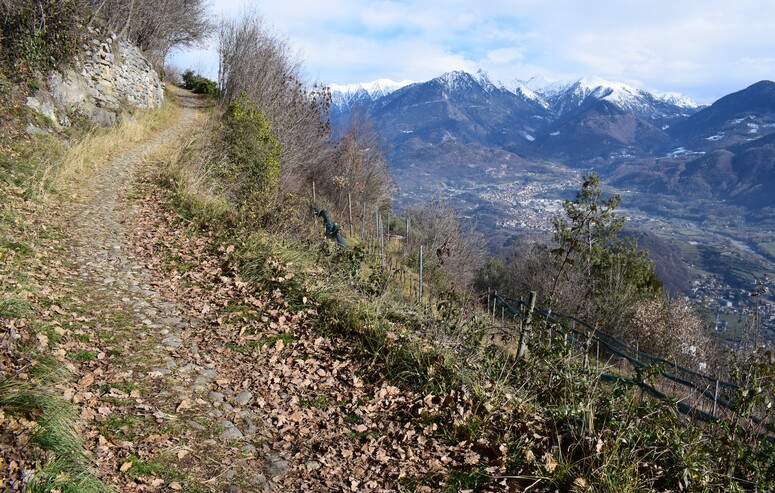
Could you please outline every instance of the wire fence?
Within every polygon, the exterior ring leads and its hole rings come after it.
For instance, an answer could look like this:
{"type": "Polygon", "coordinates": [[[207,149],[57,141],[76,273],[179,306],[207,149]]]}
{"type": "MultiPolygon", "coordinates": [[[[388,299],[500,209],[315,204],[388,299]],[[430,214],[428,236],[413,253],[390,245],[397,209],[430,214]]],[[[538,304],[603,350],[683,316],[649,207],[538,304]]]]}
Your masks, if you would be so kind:
{"type": "MultiPolygon", "coordinates": [[[[585,355],[585,363],[592,359],[596,365],[606,362],[599,378],[606,382],[620,382],[638,386],[642,392],[656,398],[674,401],[679,412],[697,419],[713,422],[737,414],[736,397],[742,389],[736,384],[686,368],[662,357],[646,353],[632,347],[596,326],[572,316],[555,313],[535,306],[535,300],[532,296],[528,301],[508,299],[496,293],[488,301],[488,312],[496,319],[500,308],[501,325],[505,327],[507,315],[516,322],[515,326],[519,332],[519,353],[523,352],[526,341],[532,337],[542,337],[550,344],[556,343],[568,345],[585,355]]],[[[755,411],[749,417],[771,441],[775,441],[775,427],[765,410],[755,411]]]]}
{"type": "MultiPolygon", "coordinates": [[[[572,316],[558,313],[535,306],[535,300],[515,300],[495,293],[487,298],[487,310],[494,320],[500,315],[501,330],[517,330],[518,335],[517,354],[522,357],[529,337],[545,337],[548,343],[564,344],[583,354],[587,364],[604,365],[599,378],[606,383],[619,382],[638,386],[644,398],[646,394],[654,398],[673,401],[678,411],[696,419],[713,422],[734,416],[738,411],[737,396],[743,389],[734,383],[687,368],[665,358],[643,352],[627,344],[599,327],[572,316]],[[515,326],[507,329],[507,314],[515,326]]],[[[351,240],[359,240],[374,268],[379,268],[386,277],[383,287],[394,290],[394,294],[404,301],[426,310],[435,311],[443,296],[433,282],[426,282],[424,271],[426,251],[423,245],[412,242],[412,226],[409,219],[399,220],[388,210],[375,209],[370,216],[365,207],[357,219],[352,217],[351,207],[348,211],[348,228],[351,240]],[[390,230],[391,221],[394,225],[394,232],[390,230]]],[[[751,416],[747,416],[771,441],[775,441],[775,425],[767,412],[754,410],[751,416]]]]}

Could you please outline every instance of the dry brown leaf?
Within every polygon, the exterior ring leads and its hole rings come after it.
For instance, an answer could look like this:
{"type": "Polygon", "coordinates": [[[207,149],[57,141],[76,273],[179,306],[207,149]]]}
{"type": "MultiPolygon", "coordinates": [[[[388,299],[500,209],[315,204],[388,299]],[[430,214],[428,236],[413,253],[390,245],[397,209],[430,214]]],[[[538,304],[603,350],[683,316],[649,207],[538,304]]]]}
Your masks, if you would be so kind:
{"type": "Polygon", "coordinates": [[[120,466],[120,472],[125,472],[131,468],[133,464],[131,461],[127,461],[120,466]]]}
{"type": "Polygon", "coordinates": [[[549,472],[553,472],[556,468],[558,464],[557,462],[551,454],[546,454],[545,459],[545,464],[544,464],[546,468],[549,472]]]}
{"type": "Polygon", "coordinates": [[[51,310],[56,313],[61,315],[65,315],[67,314],[60,306],[56,305],[51,305],[51,310]]]}
{"type": "Polygon", "coordinates": [[[41,333],[38,333],[37,336],[36,336],[40,346],[45,348],[48,344],[48,338],[45,334],[41,333]]]}
{"type": "Polygon", "coordinates": [[[85,388],[90,386],[94,383],[95,379],[94,375],[91,373],[87,373],[85,376],[78,381],[78,385],[81,387],[85,388]]]}

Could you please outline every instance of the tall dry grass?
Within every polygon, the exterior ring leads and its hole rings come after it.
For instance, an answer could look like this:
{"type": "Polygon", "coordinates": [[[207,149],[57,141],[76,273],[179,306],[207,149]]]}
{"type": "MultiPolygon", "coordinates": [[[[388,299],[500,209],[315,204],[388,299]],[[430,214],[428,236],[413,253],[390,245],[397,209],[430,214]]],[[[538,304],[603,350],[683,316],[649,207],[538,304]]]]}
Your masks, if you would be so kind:
{"type": "Polygon", "coordinates": [[[69,196],[77,195],[85,182],[114,158],[124,153],[145,140],[167,128],[180,117],[181,107],[176,103],[174,95],[168,92],[168,96],[159,108],[145,111],[139,111],[124,117],[117,126],[109,128],[82,125],[80,129],[74,131],[74,136],[67,140],[62,140],[51,137],[40,139],[36,144],[36,153],[40,160],[40,164],[37,181],[38,193],[45,195],[47,191],[57,191],[69,196]]]}

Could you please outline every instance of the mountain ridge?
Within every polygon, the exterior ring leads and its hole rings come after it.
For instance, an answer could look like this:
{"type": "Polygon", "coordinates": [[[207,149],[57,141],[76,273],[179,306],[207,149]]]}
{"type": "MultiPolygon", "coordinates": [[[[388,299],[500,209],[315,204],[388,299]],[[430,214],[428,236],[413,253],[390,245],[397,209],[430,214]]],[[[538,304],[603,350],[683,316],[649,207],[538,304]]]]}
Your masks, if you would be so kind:
{"type": "MultiPolygon", "coordinates": [[[[493,81],[485,71],[479,69],[475,74],[479,79],[495,87],[506,89],[519,96],[542,101],[544,103],[571,89],[583,95],[582,99],[590,95],[596,95],[622,101],[645,95],[650,95],[651,99],[680,107],[692,109],[703,107],[686,95],[678,92],[654,93],[619,82],[612,82],[596,76],[587,76],[573,80],[549,82],[545,79],[540,79],[543,83],[531,83],[538,78],[532,78],[525,81],[516,79],[509,85],[499,81],[493,81]]],[[[412,84],[421,84],[431,80],[415,82],[410,80],[394,81],[383,77],[374,81],[341,85],[337,84],[330,85],[334,99],[335,106],[347,102],[349,98],[339,96],[355,93],[362,89],[373,98],[387,95],[391,92],[412,84]]],[[[469,73],[464,71],[457,70],[444,73],[435,78],[453,79],[456,75],[469,73]]]]}

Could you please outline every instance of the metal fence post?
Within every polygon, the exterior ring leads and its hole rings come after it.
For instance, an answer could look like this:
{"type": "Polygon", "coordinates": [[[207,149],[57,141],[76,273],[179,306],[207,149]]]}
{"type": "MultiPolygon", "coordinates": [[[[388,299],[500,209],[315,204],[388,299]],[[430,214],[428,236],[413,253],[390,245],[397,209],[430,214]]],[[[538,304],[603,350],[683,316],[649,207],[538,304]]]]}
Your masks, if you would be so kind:
{"type": "Polygon", "coordinates": [[[377,213],[378,233],[379,237],[380,251],[380,259],[381,259],[380,263],[381,267],[385,268],[385,256],[384,233],[384,228],[381,216],[378,211],[377,213]]]}
{"type": "Polygon", "coordinates": [[[351,197],[351,193],[348,193],[348,205],[349,213],[350,235],[351,239],[354,235],[353,230],[354,226],[353,223],[352,202],[351,197]]]}
{"type": "Polygon", "coordinates": [[[418,284],[419,300],[420,304],[422,305],[423,288],[423,247],[421,244],[420,248],[419,261],[419,286],[418,284]]]}
{"type": "Polygon", "coordinates": [[[363,209],[361,217],[361,221],[362,225],[361,230],[361,241],[365,241],[365,227],[366,209],[366,205],[364,202],[363,207],[363,209]]]}
{"type": "Polygon", "coordinates": [[[524,356],[526,348],[528,333],[531,329],[532,325],[532,318],[535,307],[536,299],[536,291],[531,291],[529,296],[528,309],[526,321],[521,331],[519,339],[518,352],[517,356],[520,358],[524,356]]]}

